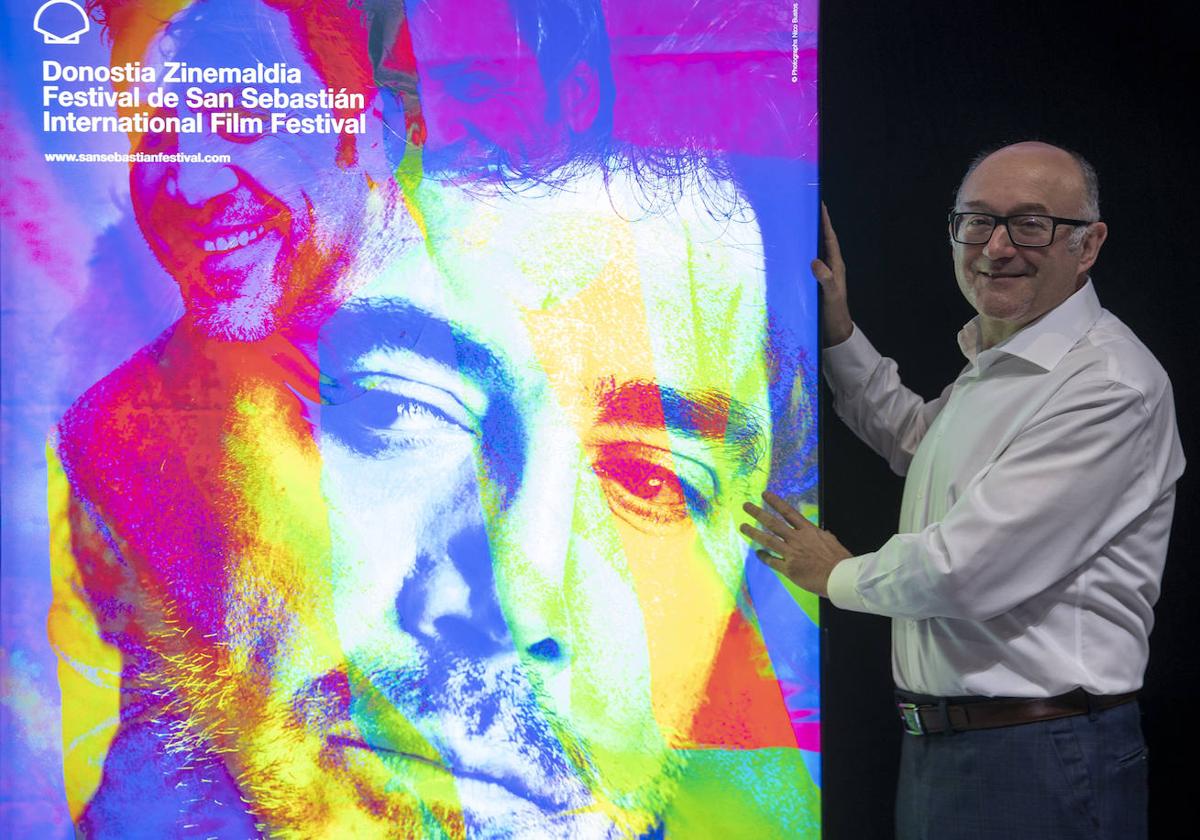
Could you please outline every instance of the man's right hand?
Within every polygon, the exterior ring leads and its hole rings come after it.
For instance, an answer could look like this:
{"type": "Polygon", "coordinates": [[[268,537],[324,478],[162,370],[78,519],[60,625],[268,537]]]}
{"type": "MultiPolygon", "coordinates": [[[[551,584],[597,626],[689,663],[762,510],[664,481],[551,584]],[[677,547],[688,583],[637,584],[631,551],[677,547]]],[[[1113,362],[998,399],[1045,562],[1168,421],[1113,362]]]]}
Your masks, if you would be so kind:
{"type": "Polygon", "coordinates": [[[828,347],[839,344],[848,339],[854,330],[848,307],[846,283],[846,272],[837,237],[831,223],[827,209],[822,201],[821,216],[824,260],[814,259],[811,264],[812,274],[822,288],[822,318],[824,330],[823,346],[828,347]]]}

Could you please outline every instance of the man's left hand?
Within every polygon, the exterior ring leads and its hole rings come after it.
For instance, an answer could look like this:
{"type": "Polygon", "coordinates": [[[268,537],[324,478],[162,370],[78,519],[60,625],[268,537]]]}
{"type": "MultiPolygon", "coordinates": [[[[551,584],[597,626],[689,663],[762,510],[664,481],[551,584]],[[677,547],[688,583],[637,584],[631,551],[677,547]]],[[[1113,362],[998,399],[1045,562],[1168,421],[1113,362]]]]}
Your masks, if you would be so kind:
{"type": "Polygon", "coordinates": [[[821,596],[827,596],[827,583],[833,568],[840,561],[852,556],[834,535],[811,524],[801,513],[775,494],[765,491],[762,499],[775,515],[749,502],[742,508],[763,526],[764,531],[744,523],[740,528],[741,532],[763,547],[755,552],[762,561],[783,574],[799,587],[821,596]]]}

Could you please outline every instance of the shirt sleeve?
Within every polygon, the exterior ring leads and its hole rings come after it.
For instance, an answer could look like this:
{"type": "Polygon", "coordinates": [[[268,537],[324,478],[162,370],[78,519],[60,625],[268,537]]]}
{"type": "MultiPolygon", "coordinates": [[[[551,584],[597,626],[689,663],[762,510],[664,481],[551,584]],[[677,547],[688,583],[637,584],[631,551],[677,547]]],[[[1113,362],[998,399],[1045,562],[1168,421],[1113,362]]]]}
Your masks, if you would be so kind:
{"type": "Polygon", "coordinates": [[[920,395],[902,386],[895,360],[881,356],[856,325],[850,337],[839,344],[822,350],[822,364],[826,380],[833,391],[835,412],[857,436],[887,461],[894,472],[904,475],[920,442],[948,396],[949,388],[937,400],[926,402],[920,395]]]}
{"type": "Polygon", "coordinates": [[[835,567],[829,582],[830,599],[837,607],[907,619],[942,617],[984,621],[1006,612],[1056,583],[1095,555],[1120,532],[1173,492],[1173,482],[1163,487],[1160,470],[1154,470],[1154,421],[1139,391],[1111,381],[1077,383],[1049,403],[993,462],[973,477],[942,519],[915,533],[896,534],[877,551],[848,559],[835,567]]]}

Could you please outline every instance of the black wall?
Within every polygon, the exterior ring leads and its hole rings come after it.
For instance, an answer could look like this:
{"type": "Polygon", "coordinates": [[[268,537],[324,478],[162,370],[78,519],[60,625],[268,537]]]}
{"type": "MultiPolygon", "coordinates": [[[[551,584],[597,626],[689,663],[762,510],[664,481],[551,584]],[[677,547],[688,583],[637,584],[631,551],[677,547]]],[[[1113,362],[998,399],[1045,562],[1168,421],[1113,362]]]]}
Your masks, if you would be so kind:
{"type": "MultiPolygon", "coordinates": [[[[953,336],[972,313],[954,283],[944,220],[965,165],[979,149],[1003,142],[1036,137],[1076,148],[1094,163],[1101,178],[1101,210],[1111,233],[1092,275],[1103,305],[1130,325],[1166,368],[1174,384],[1181,434],[1192,463],[1179,486],[1175,524],[1142,702],[1150,750],[1152,837],[1175,837],[1194,820],[1200,739],[1199,570],[1196,562],[1200,449],[1197,445],[1197,340],[1192,336],[1200,271],[1200,217],[1194,128],[1200,95],[1196,82],[1198,31],[1183,4],[1124,3],[918,2],[856,3],[823,0],[821,28],[822,188],[848,264],[851,308],[856,320],[880,350],[898,360],[907,385],[932,398],[964,364],[953,336]]],[[[825,656],[824,721],[826,837],[835,840],[889,837],[900,733],[892,711],[888,621],[839,611],[826,604],[823,612],[825,656]]],[[[825,399],[824,453],[824,523],[853,551],[874,550],[894,532],[903,482],[840,425],[825,399]]]]}

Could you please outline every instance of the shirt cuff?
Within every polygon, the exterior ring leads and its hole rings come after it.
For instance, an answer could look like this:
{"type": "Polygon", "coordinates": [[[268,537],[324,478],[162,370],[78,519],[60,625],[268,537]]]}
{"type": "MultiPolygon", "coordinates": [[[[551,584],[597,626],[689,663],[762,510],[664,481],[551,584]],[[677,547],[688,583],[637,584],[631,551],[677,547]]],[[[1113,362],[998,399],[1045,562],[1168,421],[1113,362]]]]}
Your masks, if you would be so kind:
{"type": "Polygon", "coordinates": [[[841,561],[834,567],[827,582],[827,594],[831,603],[841,609],[875,614],[876,612],[861,597],[857,589],[857,582],[864,558],[863,556],[854,556],[841,561]]]}
{"type": "Polygon", "coordinates": [[[849,390],[867,379],[876,368],[882,357],[860,329],[855,325],[850,337],[838,344],[821,350],[822,367],[827,380],[834,391],[838,393],[849,390]]]}

